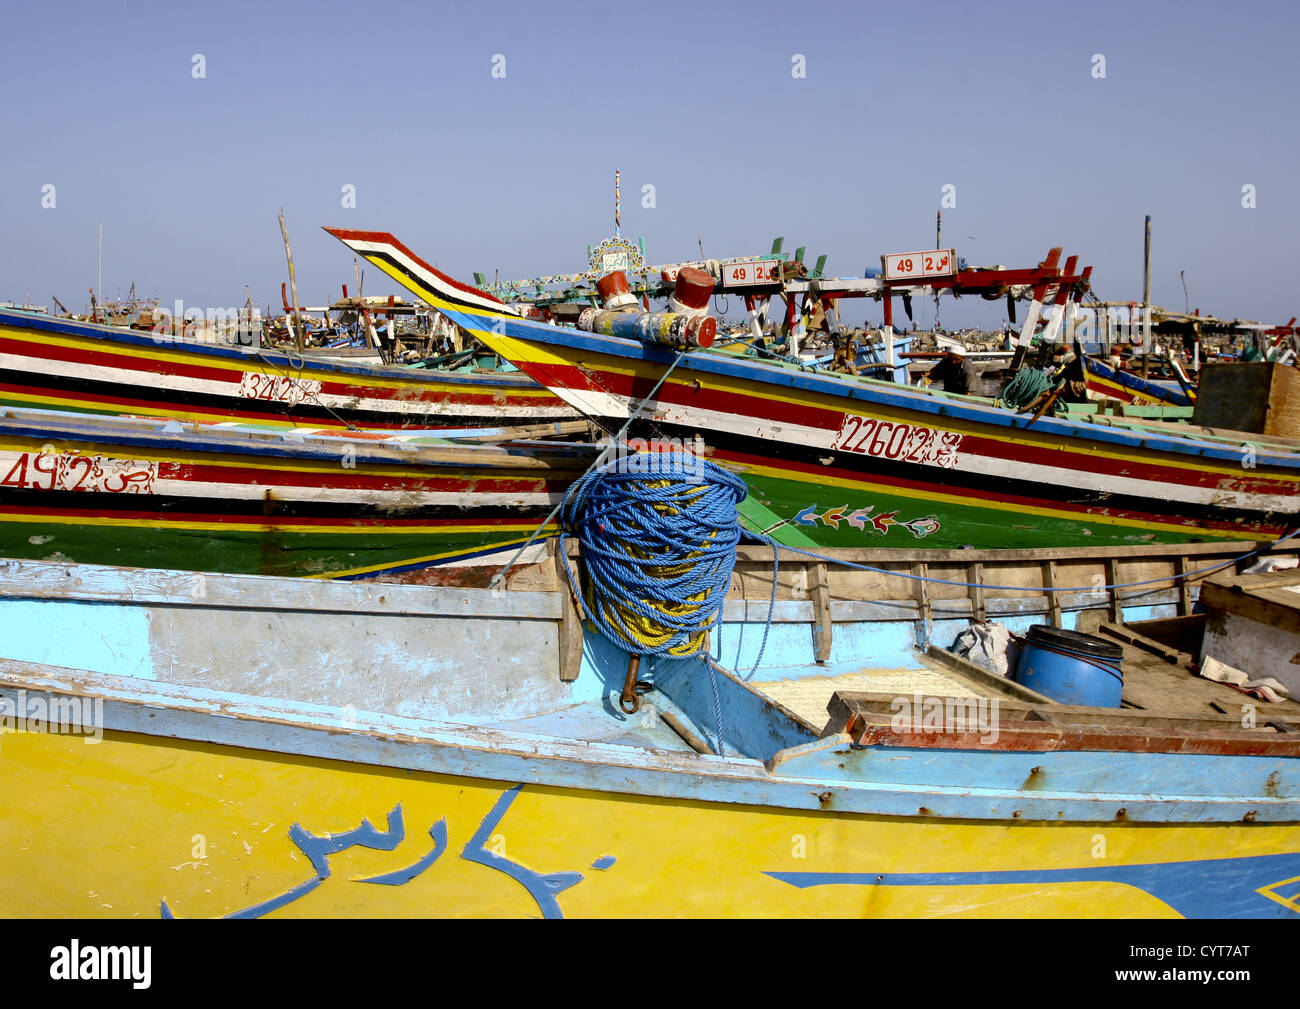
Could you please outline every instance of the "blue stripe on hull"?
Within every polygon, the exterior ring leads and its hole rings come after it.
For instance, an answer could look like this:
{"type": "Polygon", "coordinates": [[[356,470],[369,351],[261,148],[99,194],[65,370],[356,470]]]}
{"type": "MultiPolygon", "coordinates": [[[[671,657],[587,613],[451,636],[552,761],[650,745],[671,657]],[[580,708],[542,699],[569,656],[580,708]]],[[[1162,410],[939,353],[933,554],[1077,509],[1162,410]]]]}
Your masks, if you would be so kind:
{"type": "MultiPolygon", "coordinates": [[[[689,354],[675,373],[694,371],[767,384],[782,389],[815,393],[860,402],[862,408],[873,405],[1014,430],[1030,428],[1031,417],[980,403],[868,379],[847,379],[796,370],[719,353],[697,352],[689,354]]],[[[1093,443],[1106,443],[1132,449],[1145,449],[1236,464],[1241,463],[1240,447],[1147,430],[1133,431],[1044,416],[1033,423],[1033,432],[1093,443]]],[[[634,361],[647,361],[669,366],[677,354],[662,347],[529,321],[494,317],[490,325],[502,328],[506,337],[591,353],[602,353],[634,361]]],[[[1274,454],[1261,445],[1256,455],[1257,464],[1300,470],[1300,454],[1274,454]]],[[[447,309],[444,313],[464,328],[480,331],[491,327],[483,317],[447,309]]]]}
{"type": "Polygon", "coordinates": [[[1300,852],[1273,855],[1137,865],[1118,865],[1075,868],[916,873],[770,872],[765,874],[800,889],[831,885],[882,886],[963,886],[997,884],[1038,884],[1084,882],[1112,882],[1133,886],[1161,900],[1187,918],[1292,918],[1297,913],[1279,898],[1265,895],[1280,880],[1294,880],[1300,876],[1300,852]]]}

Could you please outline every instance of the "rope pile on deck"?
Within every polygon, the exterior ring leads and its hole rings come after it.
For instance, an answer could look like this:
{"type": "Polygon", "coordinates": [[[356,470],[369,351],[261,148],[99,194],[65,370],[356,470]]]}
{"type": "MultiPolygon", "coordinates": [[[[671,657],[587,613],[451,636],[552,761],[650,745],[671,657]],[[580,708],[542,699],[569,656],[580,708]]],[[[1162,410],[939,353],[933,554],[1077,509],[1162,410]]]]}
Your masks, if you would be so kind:
{"type": "MultiPolygon", "coordinates": [[[[629,715],[639,709],[639,693],[650,686],[637,681],[641,657],[658,655],[679,660],[699,655],[711,678],[716,729],[715,753],[724,753],[721,703],[707,633],[720,625],[742,534],[737,507],[748,496],[745,482],[708,460],[688,452],[668,451],[622,456],[588,472],[570,487],[560,508],[561,558],[569,535],[579,539],[587,587],[583,592],[566,557],[564,567],[583,614],[609,641],[630,654],[628,668],[619,707],[629,715]]],[[[759,658],[764,650],[772,615],[770,608],[759,658]]],[[[773,603],[776,582],[774,550],[773,603]]]]}
{"type": "Polygon", "coordinates": [[[584,476],[570,488],[560,513],[562,541],[571,535],[579,539],[588,578],[586,594],[579,593],[586,617],[613,643],[634,654],[688,657],[704,651],[707,632],[719,623],[741,535],[736,507],[748,493],[743,481],[705,459],[684,452],[662,452],[619,458],[584,476]]]}
{"type": "Polygon", "coordinates": [[[1026,367],[1020,369],[1002,391],[998,400],[1004,407],[1017,411],[1021,411],[1036,401],[1051,387],[1051,382],[1041,370],[1026,367]]]}

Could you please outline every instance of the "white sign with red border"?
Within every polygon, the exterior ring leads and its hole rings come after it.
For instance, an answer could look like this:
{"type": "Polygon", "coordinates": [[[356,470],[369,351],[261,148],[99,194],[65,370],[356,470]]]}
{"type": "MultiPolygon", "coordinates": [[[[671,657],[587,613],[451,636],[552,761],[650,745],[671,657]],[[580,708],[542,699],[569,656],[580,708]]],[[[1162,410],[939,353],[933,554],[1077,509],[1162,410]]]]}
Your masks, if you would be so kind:
{"type": "Polygon", "coordinates": [[[724,287],[735,287],[765,285],[780,282],[780,260],[762,260],[758,261],[722,263],[722,282],[724,287]]]}
{"type": "Polygon", "coordinates": [[[956,261],[955,250],[943,249],[910,253],[894,254],[882,256],[882,261],[884,277],[887,281],[920,279],[953,275],[956,271],[956,261]]]}

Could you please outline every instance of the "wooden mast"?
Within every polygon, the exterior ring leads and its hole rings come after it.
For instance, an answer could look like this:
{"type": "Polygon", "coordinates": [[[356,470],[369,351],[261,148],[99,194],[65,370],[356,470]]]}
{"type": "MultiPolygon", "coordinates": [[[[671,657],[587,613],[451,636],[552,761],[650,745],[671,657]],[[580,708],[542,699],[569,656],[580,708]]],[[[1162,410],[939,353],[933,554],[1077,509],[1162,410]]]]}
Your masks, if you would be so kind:
{"type": "Polygon", "coordinates": [[[291,246],[284,217],[283,208],[281,208],[278,218],[286,253],[293,305],[293,326],[297,350],[301,353],[304,348],[301,325],[298,294],[296,284],[296,274],[292,256],[291,246]]]}

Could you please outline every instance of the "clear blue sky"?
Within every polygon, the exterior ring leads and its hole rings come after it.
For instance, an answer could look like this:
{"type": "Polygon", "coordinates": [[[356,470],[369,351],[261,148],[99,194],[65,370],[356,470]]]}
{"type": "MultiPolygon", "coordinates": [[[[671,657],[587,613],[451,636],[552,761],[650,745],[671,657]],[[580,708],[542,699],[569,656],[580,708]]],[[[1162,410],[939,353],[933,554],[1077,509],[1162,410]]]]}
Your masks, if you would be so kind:
{"type": "MultiPolygon", "coordinates": [[[[1140,298],[1143,215],[1154,216],[1154,302],[1182,308],[1184,269],[1193,307],[1215,314],[1281,322],[1300,311],[1296,282],[1298,91],[1294,62],[1300,6],[1294,3],[822,3],[484,4],[228,3],[194,5],[32,4],[7,8],[0,160],[0,298],[83,306],[96,272],[96,221],[104,221],[104,294],[136,284],[142,294],[204,307],[242,304],[246,283],[259,303],[276,302],[286,270],[275,214],[283,204],[293,238],[302,299],[315,304],[354,279],[350,253],[318,229],[325,224],[392,231],[430,261],[467,280],[474,269],[511,278],[582,269],[586,248],[612,232],[612,172],[624,172],[623,233],[644,238],[652,262],[695,258],[699,234],[709,257],[764,252],[775,235],[829,257],[829,272],[857,276],[882,253],[931,247],[942,185],[956,186],[956,207],[945,211],[945,239],[973,264],[1033,265],[1056,243],[1093,264],[1096,290],[1104,299],[1140,298]],[[341,208],[343,185],[356,186],[356,209],[341,208]],[[656,208],[641,207],[642,185],[655,185],[656,208]],[[1241,207],[1244,184],[1256,186],[1256,209],[1241,207]],[[55,185],[56,208],[41,208],[43,185],[55,185]],[[506,56],[504,79],[491,76],[493,54],[506,56]],[[795,53],[806,57],[806,78],[791,76],[795,53]],[[193,54],[204,55],[206,77],[192,77],[193,54]],[[1092,77],[1096,53],[1105,56],[1105,79],[1092,77]]],[[[944,305],[944,324],[998,323],[1001,307],[968,299],[944,305]]],[[[389,292],[370,271],[366,294],[389,292]]]]}

